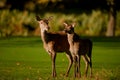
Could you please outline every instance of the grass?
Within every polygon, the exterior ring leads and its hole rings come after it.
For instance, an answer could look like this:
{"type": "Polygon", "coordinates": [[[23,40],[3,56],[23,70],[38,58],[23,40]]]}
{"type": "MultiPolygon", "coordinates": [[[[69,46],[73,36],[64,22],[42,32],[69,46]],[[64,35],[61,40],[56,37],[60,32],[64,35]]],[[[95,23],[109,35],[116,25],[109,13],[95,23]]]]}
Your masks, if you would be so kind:
{"type": "MultiPolygon", "coordinates": [[[[52,78],[51,75],[51,61],[50,57],[43,48],[42,46],[42,42],[40,38],[41,37],[12,37],[8,38],[0,38],[0,80],[74,80],[73,75],[73,66],[70,72],[70,74],[67,78],[63,76],[67,68],[68,62],[67,57],[64,55],[66,54],[57,54],[56,64],[57,76],[56,78],[52,78]]],[[[111,39],[103,38],[105,39],[101,38],[99,39],[97,38],[92,38],[94,44],[93,47],[93,54],[92,58],[93,64],[93,78],[86,78],[86,80],[119,80],[120,78],[120,63],[119,59],[120,53],[120,39],[118,38],[109,38],[111,39]],[[101,40],[103,41],[100,41],[101,40]]],[[[84,80],[84,76],[83,78],[84,72],[84,65],[85,67],[83,60],[81,60],[81,68],[82,76],[81,80],[84,80]]]]}

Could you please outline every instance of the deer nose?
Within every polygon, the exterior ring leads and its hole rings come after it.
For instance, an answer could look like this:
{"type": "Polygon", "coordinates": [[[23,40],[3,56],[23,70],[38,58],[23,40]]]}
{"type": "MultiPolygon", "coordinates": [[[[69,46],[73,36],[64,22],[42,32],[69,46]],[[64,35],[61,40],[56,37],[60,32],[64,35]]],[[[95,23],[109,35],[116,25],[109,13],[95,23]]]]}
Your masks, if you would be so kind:
{"type": "Polygon", "coordinates": [[[50,28],[48,25],[46,28],[47,32],[50,28]]]}

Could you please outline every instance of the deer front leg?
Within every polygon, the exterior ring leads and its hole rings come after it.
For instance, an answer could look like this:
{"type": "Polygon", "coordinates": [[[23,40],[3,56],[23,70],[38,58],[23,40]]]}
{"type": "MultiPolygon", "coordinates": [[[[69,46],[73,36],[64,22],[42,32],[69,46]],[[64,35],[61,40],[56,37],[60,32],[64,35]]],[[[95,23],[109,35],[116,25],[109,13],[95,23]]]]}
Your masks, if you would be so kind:
{"type": "Polygon", "coordinates": [[[78,54],[77,56],[77,76],[78,78],[81,77],[80,66],[80,58],[81,58],[78,54]]]}
{"type": "Polygon", "coordinates": [[[70,52],[65,52],[68,54],[66,54],[69,60],[69,65],[67,69],[67,71],[65,75],[67,78],[69,74],[69,72],[73,63],[73,59],[70,52]]]}
{"type": "Polygon", "coordinates": [[[52,65],[52,77],[56,77],[56,69],[55,65],[56,53],[51,53],[52,65]]]}
{"type": "Polygon", "coordinates": [[[74,77],[78,76],[77,75],[77,57],[75,56],[73,56],[74,68],[74,77]]]}

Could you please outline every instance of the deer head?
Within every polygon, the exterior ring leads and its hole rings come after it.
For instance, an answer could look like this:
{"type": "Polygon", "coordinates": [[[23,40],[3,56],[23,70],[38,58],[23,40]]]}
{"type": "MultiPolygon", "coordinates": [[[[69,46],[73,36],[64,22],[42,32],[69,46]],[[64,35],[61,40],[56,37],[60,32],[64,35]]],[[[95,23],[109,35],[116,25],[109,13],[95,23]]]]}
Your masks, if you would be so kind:
{"type": "Polygon", "coordinates": [[[36,16],[36,20],[37,20],[41,29],[41,31],[48,31],[50,28],[48,24],[51,19],[52,19],[52,16],[46,19],[42,19],[38,16],[36,16]]]}
{"type": "Polygon", "coordinates": [[[66,33],[70,33],[68,34],[74,33],[74,31],[75,23],[70,24],[64,23],[63,23],[65,27],[65,29],[64,29],[66,33]]]}

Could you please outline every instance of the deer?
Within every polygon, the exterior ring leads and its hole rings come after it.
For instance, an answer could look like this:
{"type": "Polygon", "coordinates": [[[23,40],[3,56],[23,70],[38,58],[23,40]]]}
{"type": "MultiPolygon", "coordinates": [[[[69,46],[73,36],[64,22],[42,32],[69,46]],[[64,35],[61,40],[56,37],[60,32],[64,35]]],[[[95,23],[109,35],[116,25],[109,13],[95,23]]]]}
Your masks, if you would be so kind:
{"type": "Polygon", "coordinates": [[[65,22],[63,23],[65,27],[65,29],[64,29],[67,34],[68,41],[70,46],[70,51],[73,58],[74,68],[74,77],[81,77],[80,68],[80,63],[81,55],[86,65],[85,70],[85,75],[83,76],[87,77],[88,70],[89,64],[90,66],[90,75],[92,78],[92,62],[91,58],[92,54],[92,41],[89,39],[84,39],[80,38],[80,36],[79,35],[75,33],[74,28],[76,23],[69,24],[65,22]]]}
{"type": "Polygon", "coordinates": [[[52,64],[52,77],[56,77],[56,68],[55,64],[56,56],[58,52],[65,52],[68,58],[69,62],[69,63],[65,76],[67,77],[71,68],[73,61],[72,56],[69,50],[69,44],[67,39],[67,35],[64,31],[54,32],[49,32],[50,26],[48,25],[50,20],[53,18],[51,17],[50,17],[46,19],[42,19],[38,16],[36,16],[36,19],[38,23],[41,30],[40,29],[41,34],[41,38],[43,43],[43,46],[47,53],[51,56],[52,64]]]}

